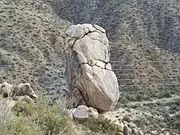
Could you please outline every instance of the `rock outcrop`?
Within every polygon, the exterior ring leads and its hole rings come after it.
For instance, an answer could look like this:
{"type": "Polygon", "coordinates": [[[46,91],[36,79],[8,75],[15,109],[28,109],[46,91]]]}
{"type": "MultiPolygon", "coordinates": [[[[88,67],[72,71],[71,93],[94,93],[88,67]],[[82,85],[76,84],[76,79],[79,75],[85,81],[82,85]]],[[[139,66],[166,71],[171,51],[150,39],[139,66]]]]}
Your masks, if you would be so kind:
{"type": "MultiPolygon", "coordinates": [[[[67,69],[67,73],[69,85],[69,89],[71,90],[72,95],[75,95],[72,93],[79,93],[78,97],[76,96],[77,100],[83,99],[88,106],[92,106],[100,111],[105,111],[112,110],[117,102],[119,97],[118,81],[115,74],[112,70],[109,61],[110,57],[109,48],[109,43],[106,34],[105,30],[99,26],[95,25],[93,26],[90,24],[80,24],[76,25],[72,25],[66,32],[67,36],[71,37],[70,38],[69,43],[69,59],[67,69]]],[[[80,104],[82,103],[77,103],[80,104]]]]}
{"type": "Polygon", "coordinates": [[[23,98],[35,100],[39,97],[37,96],[29,83],[21,83],[17,86],[10,84],[6,82],[2,82],[4,83],[0,84],[0,95],[1,93],[4,98],[10,97],[14,99],[23,99],[23,98]]]}
{"type": "Polygon", "coordinates": [[[13,89],[13,85],[10,84],[6,82],[2,82],[4,83],[0,84],[0,94],[2,94],[4,98],[9,97],[11,94],[13,89]]]}
{"type": "Polygon", "coordinates": [[[81,120],[79,121],[83,120],[82,121],[86,120],[86,119],[91,117],[94,118],[98,118],[99,114],[97,110],[96,109],[92,107],[88,107],[84,105],[81,105],[76,108],[72,108],[74,109],[67,110],[67,113],[70,117],[75,119],[76,120],[81,120]]]}
{"type": "Polygon", "coordinates": [[[33,99],[37,99],[38,97],[35,93],[30,84],[28,83],[22,83],[17,86],[17,90],[14,92],[14,96],[28,96],[33,99]]]}
{"type": "Polygon", "coordinates": [[[72,115],[73,115],[73,118],[81,121],[82,119],[83,121],[86,120],[88,117],[89,119],[89,111],[88,113],[89,108],[87,106],[81,105],[82,106],[78,106],[75,110],[72,115]]]}

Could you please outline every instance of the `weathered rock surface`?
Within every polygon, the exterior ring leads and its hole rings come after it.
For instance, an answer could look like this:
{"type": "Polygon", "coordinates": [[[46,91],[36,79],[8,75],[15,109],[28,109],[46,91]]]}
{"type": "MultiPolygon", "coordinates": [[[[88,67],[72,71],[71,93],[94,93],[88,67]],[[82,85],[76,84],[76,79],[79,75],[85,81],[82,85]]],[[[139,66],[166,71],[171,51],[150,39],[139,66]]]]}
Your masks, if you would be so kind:
{"type": "Polygon", "coordinates": [[[73,118],[81,121],[81,120],[85,120],[85,119],[89,118],[89,116],[88,107],[83,105],[80,105],[82,106],[78,106],[74,111],[73,114],[73,118]]]}
{"type": "Polygon", "coordinates": [[[4,95],[3,96],[3,97],[7,97],[10,96],[11,93],[13,89],[13,85],[10,84],[6,82],[2,82],[4,83],[0,84],[0,94],[4,95]]]}
{"type": "Polygon", "coordinates": [[[82,105],[78,106],[77,108],[75,108],[68,110],[68,113],[70,117],[81,121],[82,120],[84,120],[90,117],[97,118],[98,118],[99,114],[97,110],[95,108],[91,107],[88,108],[88,107],[84,105],[82,105]]]}
{"type": "Polygon", "coordinates": [[[79,120],[80,121],[85,120],[90,117],[89,116],[88,112],[80,109],[76,109],[74,113],[73,114],[73,118],[79,120]]]}
{"type": "Polygon", "coordinates": [[[91,107],[90,106],[88,110],[90,117],[97,118],[98,118],[99,114],[97,110],[95,108],[91,107]]]}
{"type": "Polygon", "coordinates": [[[112,110],[117,102],[119,97],[119,92],[117,79],[115,73],[111,69],[111,65],[109,62],[110,57],[109,50],[109,43],[104,29],[99,26],[93,26],[89,24],[82,25],[78,24],[79,25],[73,25],[67,30],[66,34],[70,37],[75,39],[73,44],[69,43],[70,48],[69,53],[70,58],[68,64],[68,80],[70,87],[69,87],[72,92],[75,90],[80,92],[85,102],[88,106],[92,106],[100,111],[105,111],[112,110]]]}
{"type": "Polygon", "coordinates": [[[35,93],[30,84],[28,83],[21,83],[17,86],[10,84],[6,82],[2,82],[4,83],[0,84],[0,94],[2,94],[4,98],[11,97],[14,99],[20,99],[18,100],[27,99],[31,100],[39,98],[38,97],[35,93]]]}
{"type": "Polygon", "coordinates": [[[22,83],[17,86],[17,91],[15,91],[15,96],[28,96],[33,99],[37,99],[38,97],[35,93],[30,84],[28,83],[22,83]]]}

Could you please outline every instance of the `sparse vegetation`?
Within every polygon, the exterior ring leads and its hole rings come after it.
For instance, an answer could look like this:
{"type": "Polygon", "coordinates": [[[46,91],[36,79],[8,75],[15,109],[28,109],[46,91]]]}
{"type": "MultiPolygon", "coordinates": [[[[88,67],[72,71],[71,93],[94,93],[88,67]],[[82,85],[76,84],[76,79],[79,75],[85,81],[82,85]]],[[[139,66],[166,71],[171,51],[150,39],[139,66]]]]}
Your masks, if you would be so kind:
{"type": "MultiPolygon", "coordinates": [[[[35,103],[22,101],[18,101],[13,108],[13,113],[15,114],[13,122],[13,126],[8,124],[9,123],[6,124],[8,132],[11,127],[13,131],[12,134],[13,135],[42,135],[57,135],[61,133],[64,133],[68,131],[67,129],[70,128],[70,123],[72,120],[66,115],[61,111],[60,105],[56,104],[52,105],[48,105],[47,102],[42,102],[35,103]]],[[[9,121],[8,118],[7,121],[9,121]]]]}
{"type": "Polygon", "coordinates": [[[136,89],[137,88],[126,87],[125,88],[121,88],[120,90],[122,93],[120,99],[119,97],[119,102],[122,104],[126,104],[130,102],[143,101],[158,99],[165,98],[169,98],[175,95],[177,96],[180,95],[180,87],[168,87],[163,89],[159,89],[152,91],[148,92],[150,91],[143,91],[141,92],[136,89]]]}
{"type": "Polygon", "coordinates": [[[84,125],[90,129],[92,131],[97,133],[101,133],[105,135],[111,135],[109,134],[113,135],[116,135],[117,131],[117,126],[111,123],[109,120],[100,118],[96,119],[92,118],[90,118],[86,121],[85,121],[84,125]]]}
{"type": "MultiPolygon", "coordinates": [[[[87,119],[84,123],[78,123],[77,121],[73,121],[69,116],[67,116],[65,112],[63,112],[61,107],[59,103],[52,104],[48,104],[48,100],[42,100],[42,99],[36,103],[23,101],[18,101],[14,106],[12,109],[13,112],[11,114],[5,113],[5,115],[12,115],[4,118],[6,122],[2,124],[1,122],[0,126],[0,129],[2,129],[0,133],[3,135],[77,135],[87,135],[91,134],[98,135],[96,134],[105,135],[115,135],[117,131],[117,127],[113,124],[110,123],[110,121],[105,119],[99,118],[98,119],[92,118],[87,119]],[[75,131],[74,127],[79,128],[81,130],[79,131],[75,131]]],[[[0,117],[0,121],[2,121],[2,117],[0,117]]]]}
{"type": "Polygon", "coordinates": [[[1,133],[4,135],[44,135],[40,128],[37,124],[32,122],[32,121],[29,120],[24,118],[25,117],[19,116],[21,117],[15,117],[12,123],[11,121],[10,123],[9,119],[6,124],[6,132],[3,133],[5,134],[1,133]]]}
{"type": "MultiPolygon", "coordinates": [[[[113,69],[118,77],[118,79],[122,79],[119,84],[123,86],[120,90],[122,92],[117,109],[119,107],[136,110],[139,119],[135,119],[134,123],[141,128],[144,133],[150,134],[149,131],[164,129],[168,131],[173,131],[172,135],[180,135],[180,103],[172,103],[163,101],[156,103],[152,102],[158,99],[172,98],[175,96],[180,96],[180,87],[171,87],[159,89],[155,86],[161,85],[164,87],[171,85],[179,85],[180,80],[179,73],[180,50],[179,39],[179,30],[180,2],[176,0],[145,0],[143,1],[129,0],[122,1],[118,0],[107,1],[89,0],[76,1],[68,0],[0,0],[0,83],[4,81],[10,82],[15,84],[21,82],[30,82],[39,93],[45,90],[49,91],[48,95],[56,100],[62,95],[66,96],[66,84],[64,74],[65,67],[64,58],[64,52],[67,46],[64,36],[64,32],[70,23],[65,20],[75,23],[95,23],[106,29],[110,41],[111,49],[111,61],[113,69]],[[137,102],[141,103],[133,106],[127,106],[132,102],[137,102]],[[130,85],[143,86],[141,90],[133,86],[130,89],[130,85]],[[51,8],[47,3],[54,3],[55,9],[51,8]],[[142,104],[146,101],[150,101],[152,103],[142,104]],[[125,80],[127,79],[133,80],[133,83],[125,80]],[[54,12],[58,12],[59,18],[54,12]],[[95,8],[87,8],[90,6],[95,8]],[[87,10],[81,10],[82,8],[87,10]]],[[[21,101],[16,103],[11,113],[6,111],[7,107],[0,107],[0,135],[113,135],[117,129],[109,121],[101,119],[89,119],[83,124],[76,123],[65,114],[59,104],[53,104],[41,99],[36,103],[32,103],[21,101]]],[[[0,98],[0,104],[3,103],[0,98]]]]}

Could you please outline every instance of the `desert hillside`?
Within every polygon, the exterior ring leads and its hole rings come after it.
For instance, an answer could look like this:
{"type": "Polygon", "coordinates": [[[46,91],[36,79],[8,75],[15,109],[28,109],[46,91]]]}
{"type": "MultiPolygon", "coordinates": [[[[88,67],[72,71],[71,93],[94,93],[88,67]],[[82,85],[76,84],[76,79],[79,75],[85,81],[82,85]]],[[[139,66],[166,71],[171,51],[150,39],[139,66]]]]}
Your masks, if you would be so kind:
{"type": "Polygon", "coordinates": [[[57,17],[52,11],[50,7],[46,4],[41,1],[36,1],[36,2],[28,0],[23,0],[21,1],[1,1],[0,4],[0,83],[6,81],[13,84],[17,84],[21,82],[27,82],[31,83],[33,88],[41,93],[42,91],[46,92],[50,92],[55,95],[62,91],[66,91],[66,83],[64,78],[65,64],[63,61],[64,59],[63,52],[66,47],[64,39],[64,32],[69,24],[68,22],[57,17]]]}
{"type": "Polygon", "coordinates": [[[180,38],[179,33],[179,20],[180,14],[179,10],[180,2],[175,0],[161,0],[157,1],[151,0],[113,0],[109,1],[99,0],[72,0],[66,0],[68,1],[61,0],[51,1],[52,7],[53,5],[55,11],[60,17],[69,21],[76,24],[79,23],[88,23],[97,24],[103,27],[107,30],[108,37],[111,42],[111,62],[113,65],[114,70],[118,77],[119,81],[119,85],[123,88],[130,87],[134,89],[147,90],[145,91],[154,90],[160,88],[165,88],[171,86],[176,86],[180,84],[179,67],[179,57],[180,47],[179,42],[180,38]]]}
{"type": "Polygon", "coordinates": [[[0,125],[0,134],[7,135],[62,135],[143,135],[180,135],[180,2],[177,0],[160,0],[156,1],[152,0],[93,0],[0,0],[0,89],[3,82],[7,82],[13,85],[17,85],[21,83],[29,83],[34,91],[39,97],[37,103],[18,102],[7,99],[3,99],[0,94],[0,121],[5,122],[0,125]],[[68,42],[71,41],[64,32],[73,24],[82,24],[84,23],[97,24],[105,29],[109,41],[110,49],[110,62],[118,80],[120,97],[116,106],[115,110],[104,113],[99,115],[98,119],[89,119],[82,124],[68,117],[65,106],[70,108],[69,100],[63,100],[65,103],[58,100],[69,96],[66,74],[68,42]],[[117,134],[116,133],[118,129],[112,123],[119,120],[123,125],[121,131],[117,134]],[[10,109],[10,118],[4,113],[8,107],[14,105],[13,116],[10,109]],[[14,129],[9,121],[14,119],[14,129]],[[17,131],[12,134],[12,130],[17,131]],[[108,119],[100,119],[104,117],[108,119]],[[57,101],[56,103],[51,101],[57,101]]]}

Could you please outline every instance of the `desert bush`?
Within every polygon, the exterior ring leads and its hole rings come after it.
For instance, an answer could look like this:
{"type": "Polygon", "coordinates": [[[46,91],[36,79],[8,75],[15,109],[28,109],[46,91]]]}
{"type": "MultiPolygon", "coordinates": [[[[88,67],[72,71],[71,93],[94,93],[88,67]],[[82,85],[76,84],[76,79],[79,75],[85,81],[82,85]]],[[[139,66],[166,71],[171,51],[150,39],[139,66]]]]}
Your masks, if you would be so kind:
{"type": "Polygon", "coordinates": [[[152,92],[153,97],[158,98],[165,98],[163,97],[168,98],[169,98],[173,96],[174,95],[180,95],[180,87],[176,86],[178,87],[174,87],[170,86],[169,87],[162,89],[157,89],[156,91],[152,92]]]}
{"type": "Polygon", "coordinates": [[[94,118],[90,118],[86,120],[84,124],[85,127],[87,127],[92,131],[97,133],[101,133],[107,135],[115,135],[117,132],[117,127],[116,125],[111,123],[110,120],[105,119],[101,118],[96,119],[94,118]]]}
{"type": "Polygon", "coordinates": [[[17,102],[13,108],[14,113],[18,116],[22,115],[25,116],[29,116],[35,113],[36,108],[37,109],[36,105],[29,102],[22,101],[18,101],[20,102],[17,102]]]}
{"type": "Polygon", "coordinates": [[[148,120],[144,117],[134,120],[134,122],[138,127],[145,128],[145,125],[148,125],[148,120]]]}
{"type": "MultiPolygon", "coordinates": [[[[37,125],[36,123],[32,123],[34,122],[27,120],[29,119],[23,119],[25,118],[20,116],[18,117],[15,116],[13,119],[9,118],[10,117],[6,118],[6,123],[1,123],[0,126],[0,130],[1,128],[0,133],[2,135],[43,135],[43,133],[37,125]]],[[[0,117],[0,121],[2,121],[1,119],[0,117]]]]}
{"type": "Polygon", "coordinates": [[[13,129],[12,135],[43,135],[43,133],[37,125],[37,124],[31,121],[29,121],[21,117],[16,117],[18,118],[15,118],[13,125],[14,126],[10,128],[14,128],[13,129]]]}
{"type": "MultiPolygon", "coordinates": [[[[63,133],[68,131],[65,129],[69,128],[69,126],[68,122],[72,121],[71,120],[70,118],[61,111],[61,108],[59,104],[53,104],[49,105],[47,102],[47,100],[41,100],[36,103],[21,101],[17,102],[13,108],[14,113],[19,117],[24,117],[25,120],[28,116],[29,122],[27,123],[35,124],[40,128],[44,135],[57,135],[63,132],[63,133]]],[[[19,129],[22,130],[23,132],[23,129],[19,129]]]]}
{"type": "Polygon", "coordinates": [[[39,113],[37,119],[36,117],[36,121],[41,128],[45,133],[45,134],[49,135],[58,134],[62,132],[62,131],[66,132],[68,131],[66,131],[69,126],[68,127],[68,123],[70,120],[68,117],[63,114],[59,114],[54,111],[53,112],[53,108],[52,110],[45,110],[39,113]]]}
{"type": "MultiPolygon", "coordinates": [[[[96,119],[92,118],[87,119],[84,123],[79,124],[76,120],[75,124],[74,121],[63,112],[61,106],[57,103],[51,104],[46,100],[42,100],[42,99],[34,103],[32,102],[18,101],[15,105],[12,110],[13,112],[13,120],[12,120],[8,117],[5,124],[6,127],[2,135],[61,135],[77,135],[75,134],[82,135],[87,135],[89,134],[94,135],[98,134],[99,135],[103,134],[104,135],[115,135],[117,131],[117,127],[108,120],[106,119],[100,118],[96,119]],[[79,130],[75,130],[79,128],[79,127],[83,127],[79,130]]],[[[4,128],[2,125],[2,129],[4,128]]]]}
{"type": "Polygon", "coordinates": [[[177,112],[173,117],[173,124],[174,128],[178,129],[180,132],[180,112],[177,112]]]}

